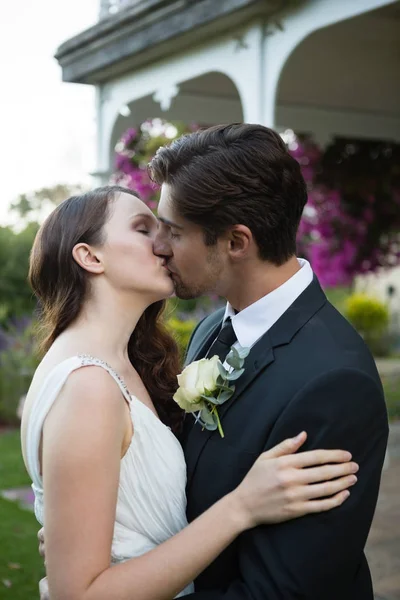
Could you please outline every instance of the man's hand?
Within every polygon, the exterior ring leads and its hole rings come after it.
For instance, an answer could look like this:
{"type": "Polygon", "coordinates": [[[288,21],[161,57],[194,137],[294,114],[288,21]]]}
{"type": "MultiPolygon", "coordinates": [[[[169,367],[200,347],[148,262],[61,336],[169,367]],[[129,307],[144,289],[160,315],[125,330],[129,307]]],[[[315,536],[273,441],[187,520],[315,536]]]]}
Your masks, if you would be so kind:
{"type": "MultiPolygon", "coordinates": [[[[39,586],[40,600],[50,600],[48,585],[47,577],[46,577],[39,581],[39,586]]],[[[44,527],[38,531],[37,537],[39,542],[39,552],[40,556],[44,559],[44,563],[46,566],[45,555],[45,548],[44,527]]]]}
{"type": "Polygon", "coordinates": [[[40,600],[50,600],[47,577],[46,577],[39,581],[39,586],[40,600]]]}
{"type": "Polygon", "coordinates": [[[39,543],[39,552],[40,556],[44,559],[44,563],[46,566],[45,555],[45,543],[44,532],[44,528],[40,529],[37,535],[37,536],[39,543]]]}

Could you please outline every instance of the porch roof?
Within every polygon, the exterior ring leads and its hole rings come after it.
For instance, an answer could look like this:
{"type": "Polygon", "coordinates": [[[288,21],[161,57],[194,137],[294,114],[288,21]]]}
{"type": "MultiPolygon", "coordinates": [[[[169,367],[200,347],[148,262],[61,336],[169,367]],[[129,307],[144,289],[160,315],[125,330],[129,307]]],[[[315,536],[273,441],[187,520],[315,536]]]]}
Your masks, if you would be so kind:
{"type": "Polygon", "coordinates": [[[67,82],[94,84],[106,81],[126,72],[134,70],[193,45],[229,30],[258,16],[268,17],[286,7],[291,0],[140,0],[135,0],[115,14],[102,19],[92,27],[69,39],[58,48],[55,56],[62,69],[62,79],[67,82]]]}

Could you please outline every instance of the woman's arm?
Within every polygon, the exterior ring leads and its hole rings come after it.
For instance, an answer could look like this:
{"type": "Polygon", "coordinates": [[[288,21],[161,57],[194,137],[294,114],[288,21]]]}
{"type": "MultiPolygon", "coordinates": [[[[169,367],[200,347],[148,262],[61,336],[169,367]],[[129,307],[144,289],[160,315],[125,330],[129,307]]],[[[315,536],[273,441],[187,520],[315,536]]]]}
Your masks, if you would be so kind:
{"type": "Polygon", "coordinates": [[[72,375],[46,420],[43,439],[43,476],[44,484],[47,570],[51,600],[110,600],[170,600],[203,570],[242,532],[261,522],[276,522],[318,510],[327,510],[342,503],[348,493],[340,491],[351,485],[351,478],[342,476],[354,470],[347,452],[336,451],[288,456],[300,447],[306,436],[302,434],[296,441],[288,440],[262,456],[239,487],[217,503],[182,531],[150,552],[110,568],[110,554],[115,518],[122,444],[126,426],[126,410],[118,390],[105,372],[99,369],[95,379],[82,369],[72,375]],[[329,462],[343,463],[325,469],[324,476],[314,470],[301,467],[329,462]],[[341,479],[314,486],[309,486],[312,471],[315,482],[337,477],[341,479]],[[315,487],[320,497],[336,494],[331,499],[315,500],[315,487]]]}

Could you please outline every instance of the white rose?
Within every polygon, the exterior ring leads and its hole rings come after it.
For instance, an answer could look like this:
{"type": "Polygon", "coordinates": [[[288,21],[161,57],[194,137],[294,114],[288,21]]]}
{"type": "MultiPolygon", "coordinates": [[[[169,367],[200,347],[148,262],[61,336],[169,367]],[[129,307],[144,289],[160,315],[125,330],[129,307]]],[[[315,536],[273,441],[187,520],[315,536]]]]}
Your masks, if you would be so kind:
{"type": "Polygon", "coordinates": [[[175,394],[174,399],[185,412],[196,412],[205,407],[204,399],[200,397],[208,392],[215,391],[219,374],[218,365],[219,359],[217,355],[209,359],[204,359],[194,362],[187,366],[184,370],[178,377],[179,388],[175,394]]]}
{"type": "Polygon", "coordinates": [[[192,413],[197,412],[203,409],[205,405],[204,400],[197,397],[197,400],[193,401],[192,399],[188,400],[187,390],[180,387],[174,395],[173,397],[174,399],[180,407],[182,409],[187,413],[192,413]]]}
{"type": "Polygon", "coordinates": [[[201,393],[205,394],[207,392],[214,392],[217,388],[217,380],[220,374],[218,368],[218,364],[220,361],[218,356],[214,356],[210,359],[202,359],[198,362],[199,366],[198,375],[198,385],[196,386],[200,391],[200,386],[203,385],[203,390],[201,393]]]}

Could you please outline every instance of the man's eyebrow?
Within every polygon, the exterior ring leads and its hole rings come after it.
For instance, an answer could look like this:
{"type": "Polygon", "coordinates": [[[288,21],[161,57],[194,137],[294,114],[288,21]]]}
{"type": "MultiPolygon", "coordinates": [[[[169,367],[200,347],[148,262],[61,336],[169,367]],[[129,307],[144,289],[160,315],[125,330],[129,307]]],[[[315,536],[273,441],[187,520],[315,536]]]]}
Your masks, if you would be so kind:
{"type": "Polygon", "coordinates": [[[184,227],[173,222],[167,219],[162,217],[158,217],[158,220],[164,224],[170,227],[173,227],[182,230],[184,229],[184,227]]]}

